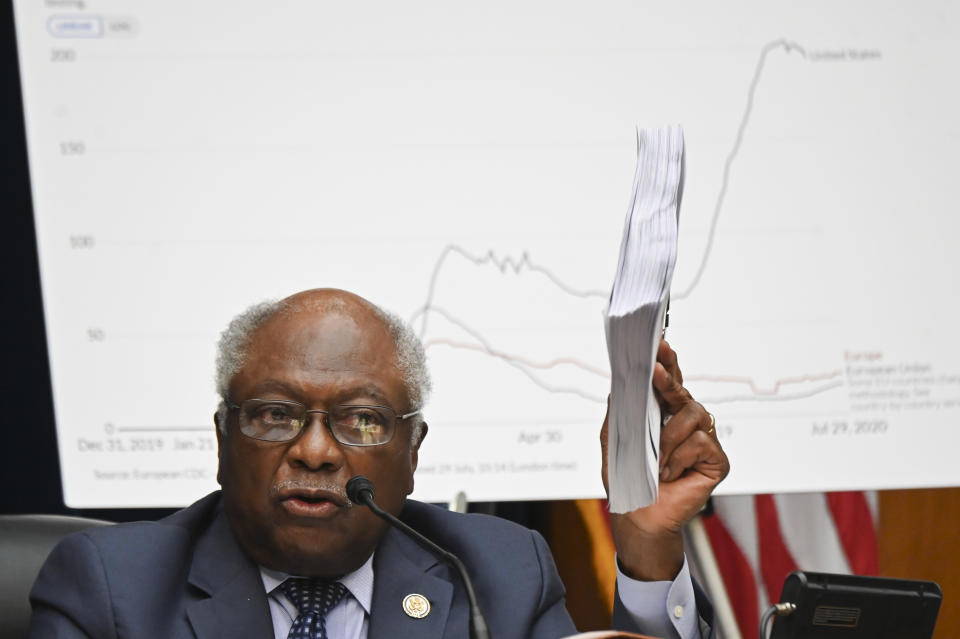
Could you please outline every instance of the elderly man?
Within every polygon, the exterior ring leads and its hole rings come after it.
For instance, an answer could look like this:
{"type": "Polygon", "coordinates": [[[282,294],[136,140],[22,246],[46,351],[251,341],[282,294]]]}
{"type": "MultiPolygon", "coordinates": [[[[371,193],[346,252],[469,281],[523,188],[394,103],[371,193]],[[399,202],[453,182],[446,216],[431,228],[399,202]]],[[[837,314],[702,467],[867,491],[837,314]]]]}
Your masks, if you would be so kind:
{"type": "MultiPolygon", "coordinates": [[[[413,489],[419,449],[428,431],[420,410],[429,386],[421,343],[402,322],[352,293],[323,289],[303,292],[276,303],[258,304],[236,318],[222,335],[218,360],[218,385],[223,401],[216,414],[220,491],[163,520],[96,529],[66,538],[52,553],[32,592],[34,637],[157,638],[267,637],[354,638],[467,636],[469,621],[464,587],[449,567],[345,496],[346,480],[361,473],[374,482],[378,504],[464,559],[494,638],[561,637],[576,632],[564,606],[563,588],[543,539],[537,534],[497,518],[452,513],[406,499],[413,489]]],[[[612,520],[619,570],[615,625],[656,635],[696,637],[711,624],[710,605],[689,579],[680,531],[728,471],[728,463],[712,431],[710,415],[683,390],[674,353],[664,344],[653,379],[665,409],[672,417],[662,436],[663,480],[659,504],[612,520]]]]}

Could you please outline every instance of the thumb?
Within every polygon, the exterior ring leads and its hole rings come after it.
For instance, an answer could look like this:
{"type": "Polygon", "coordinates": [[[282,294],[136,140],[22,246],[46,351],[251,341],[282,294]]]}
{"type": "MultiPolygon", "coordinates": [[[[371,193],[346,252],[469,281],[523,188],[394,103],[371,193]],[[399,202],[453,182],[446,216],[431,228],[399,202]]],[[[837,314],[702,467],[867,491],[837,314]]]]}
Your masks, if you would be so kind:
{"type": "Polygon", "coordinates": [[[607,409],[601,429],[600,433],[601,455],[601,477],[605,493],[609,496],[608,463],[608,451],[609,409],[609,394],[607,400],[607,409]]]}

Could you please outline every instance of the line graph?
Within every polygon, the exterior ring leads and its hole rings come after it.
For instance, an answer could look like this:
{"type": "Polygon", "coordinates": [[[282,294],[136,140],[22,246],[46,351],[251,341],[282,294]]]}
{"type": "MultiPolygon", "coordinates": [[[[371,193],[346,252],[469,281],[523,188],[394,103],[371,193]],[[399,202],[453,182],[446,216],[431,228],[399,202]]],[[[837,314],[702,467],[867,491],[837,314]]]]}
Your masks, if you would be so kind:
{"type": "Polygon", "coordinates": [[[867,3],[776,6],[750,1],[747,19],[716,3],[695,0],[695,9],[641,0],[590,13],[574,2],[553,3],[549,16],[507,4],[499,11],[388,12],[391,20],[370,20],[370,11],[305,3],[276,16],[277,28],[265,34],[223,0],[187,25],[162,3],[138,4],[144,37],[116,40],[106,58],[96,42],[56,42],[77,51],[76,61],[50,63],[43,4],[17,0],[25,112],[51,369],[63,474],[72,506],[188,502],[212,489],[211,429],[201,428],[216,400],[211,388],[213,343],[231,316],[254,301],[320,285],[350,290],[409,319],[427,351],[435,389],[425,407],[432,425],[415,498],[441,501],[460,488],[473,500],[568,498],[599,490],[595,429],[611,384],[602,323],[634,171],[634,127],[682,122],[690,149],[669,339],[679,353],[688,390],[716,414],[737,470],[721,487],[727,492],[809,489],[799,478],[831,483],[843,471],[859,482],[909,480],[950,467],[949,446],[913,447],[957,430],[959,384],[921,381],[910,366],[921,362],[946,379],[959,378],[960,340],[954,339],[960,307],[931,276],[956,265],[957,217],[949,215],[958,159],[955,123],[960,91],[942,79],[957,76],[960,9],[931,1],[876,10],[867,3]],[[206,478],[135,482],[134,475],[160,469],[204,468],[206,478]],[[155,388],[182,399],[179,409],[157,409],[150,395],[155,388]],[[898,290],[925,301],[925,313],[889,301],[898,290]],[[855,433],[858,422],[889,421],[888,432],[855,433]],[[217,29],[215,17],[227,10],[240,29],[217,29]],[[836,422],[850,425],[846,436],[811,427],[836,422]],[[824,472],[808,473],[799,465],[812,455],[824,472]],[[897,462],[941,455],[921,469],[897,462]],[[874,373],[881,363],[907,372],[874,373]],[[792,454],[770,458],[778,445],[792,454]],[[128,73],[116,83],[117,63],[128,73]]]}
{"type": "Polygon", "coordinates": [[[698,399],[705,404],[726,404],[736,402],[785,402],[806,399],[825,393],[836,388],[844,387],[845,383],[842,379],[808,390],[785,394],[769,395],[734,395],[712,396],[704,396],[698,399]]]}
{"type": "MultiPolygon", "coordinates": [[[[435,306],[440,275],[452,256],[456,256],[478,266],[492,266],[502,274],[511,273],[518,275],[528,272],[542,276],[557,290],[574,298],[608,300],[608,291],[597,288],[575,287],[565,281],[547,266],[536,261],[528,250],[522,251],[519,257],[498,254],[493,248],[477,254],[457,243],[448,243],[441,251],[432,267],[426,298],[410,319],[411,325],[420,320],[419,332],[427,348],[443,347],[480,353],[496,358],[521,371],[538,386],[551,392],[571,393],[593,402],[603,401],[602,397],[571,386],[560,386],[548,383],[536,372],[567,366],[609,379],[609,373],[570,355],[559,355],[546,359],[537,359],[497,348],[478,330],[446,309],[435,306]],[[446,336],[428,337],[429,317],[436,313],[467,334],[474,342],[446,336]]],[[[786,54],[797,53],[807,60],[807,49],[797,42],[782,37],[762,45],[753,72],[733,143],[724,160],[720,187],[715,199],[706,242],[692,279],[683,289],[672,294],[672,300],[682,300],[689,297],[698,286],[707,268],[717,236],[718,225],[729,188],[734,165],[741,150],[754,108],[756,94],[770,55],[781,50],[786,54]]],[[[808,398],[844,385],[841,370],[786,377],[775,380],[772,386],[764,387],[747,376],[689,375],[686,381],[697,383],[747,385],[749,393],[705,398],[716,403],[727,403],[739,401],[786,401],[808,398]],[[786,387],[795,387],[799,385],[809,387],[801,391],[784,392],[786,387]],[[829,382],[810,389],[809,384],[822,381],[829,382]]]]}
{"type": "Polygon", "coordinates": [[[493,264],[501,273],[505,273],[509,270],[516,274],[526,270],[540,274],[547,278],[553,285],[569,295],[581,298],[595,298],[606,299],[609,295],[609,291],[597,289],[579,289],[565,283],[550,270],[533,262],[525,250],[519,259],[510,256],[500,257],[491,249],[482,255],[475,255],[458,245],[449,243],[441,252],[435,263],[431,275],[426,300],[410,320],[410,324],[414,323],[417,317],[422,317],[420,333],[421,339],[426,334],[428,317],[435,297],[438,275],[447,258],[452,254],[458,255],[477,265],[493,264]]]}
{"type": "Polygon", "coordinates": [[[705,271],[713,245],[720,215],[729,185],[732,166],[740,150],[753,108],[755,94],[768,57],[774,51],[782,49],[788,54],[792,51],[798,51],[805,59],[807,55],[806,50],[798,44],[784,39],[779,39],[766,44],[762,49],[748,90],[746,105],[738,127],[734,143],[726,158],[724,165],[721,186],[716,199],[710,223],[706,245],[696,271],[690,283],[680,291],[671,293],[671,299],[677,301],[682,300],[690,296],[699,283],[705,271]]]}
{"type": "Polygon", "coordinates": [[[756,383],[753,379],[746,377],[731,376],[691,375],[685,377],[685,381],[730,383],[745,384],[749,386],[753,396],[770,396],[777,395],[783,386],[834,379],[843,376],[843,371],[835,370],[826,373],[814,374],[783,378],[774,381],[772,387],[765,388],[756,383]]]}
{"type": "MultiPolygon", "coordinates": [[[[606,401],[604,396],[594,395],[576,387],[554,385],[545,381],[529,368],[552,368],[552,366],[530,366],[525,358],[504,353],[493,347],[480,333],[452,315],[443,309],[432,305],[429,310],[420,310],[411,321],[412,324],[418,315],[430,312],[438,314],[477,340],[479,346],[468,346],[468,350],[476,350],[496,358],[519,370],[538,386],[552,393],[563,393],[575,395],[592,402],[601,403],[606,401]]],[[[459,343],[448,343],[447,345],[463,348],[459,343]]]]}
{"type": "MultiPolygon", "coordinates": [[[[856,65],[859,48],[826,48],[815,34],[797,32],[795,38],[762,38],[748,48],[727,53],[724,78],[709,86],[726,90],[708,129],[714,143],[696,157],[700,176],[708,174],[708,184],[689,182],[687,222],[696,226],[673,283],[675,345],[684,357],[685,384],[696,399],[713,409],[724,427],[722,437],[742,470],[732,493],[769,486],[770,469],[750,458],[775,442],[786,442],[796,456],[862,449],[877,450],[903,432],[908,416],[898,417],[891,402],[856,400],[864,385],[886,383],[858,378],[845,358],[845,352],[875,352],[895,343],[889,315],[872,305],[877,279],[901,281],[902,274],[877,261],[886,252],[862,249],[864,228],[874,234],[894,216],[875,195],[889,187],[873,179],[909,170],[897,160],[889,172],[866,156],[883,151],[874,147],[869,129],[887,130],[888,121],[873,117],[870,107],[890,92],[879,88],[893,64],[856,65]],[[849,424],[850,441],[840,441],[842,427],[825,435],[821,423],[849,424]],[[889,423],[891,435],[882,435],[861,425],[889,423]],[[871,309],[871,320],[854,316],[871,309]]],[[[541,239],[524,227],[502,244],[485,233],[446,236],[428,256],[430,283],[415,320],[428,352],[446,367],[488,377],[498,396],[544,406],[532,419],[548,421],[569,413],[589,416],[609,390],[608,362],[598,354],[599,314],[607,299],[605,278],[562,257],[558,230],[541,239]],[[548,397],[558,389],[569,398],[548,397]]],[[[883,61],[900,62],[895,43],[883,40],[883,61]]],[[[586,243],[597,240],[589,232],[581,234],[586,243]]],[[[889,251],[896,242],[875,243],[889,251]]]]}
{"type": "MultiPolygon", "coordinates": [[[[444,347],[464,351],[471,351],[495,358],[520,371],[539,387],[549,392],[571,394],[595,403],[605,403],[605,397],[587,392],[578,387],[553,384],[543,379],[536,371],[572,367],[608,381],[610,372],[575,357],[562,355],[545,360],[536,360],[522,354],[506,351],[496,347],[476,329],[443,308],[434,305],[427,309],[422,308],[414,314],[411,324],[423,314],[435,313],[473,338],[475,343],[446,337],[433,337],[424,341],[425,349],[444,347]]],[[[692,374],[685,377],[685,383],[702,383],[744,385],[749,388],[749,394],[702,396],[701,402],[717,404],[748,401],[767,402],[780,402],[810,398],[845,385],[843,370],[835,369],[829,371],[788,376],[773,380],[772,384],[765,386],[748,376],[692,374]],[[828,383],[792,392],[784,392],[786,387],[803,386],[824,381],[828,383]]]]}
{"type": "Polygon", "coordinates": [[[561,357],[544,362],[540,362],[518,355],[512,355],[478,345],[444,338],[435,338],[424,343],[425,350],[437,345],[443,345],[455,348],[480,352],[510,360],[531,368],[544,369],[550,369],[565,365],[570,365],[608,380],[610,375],[605,371],[570,357],[561,357]]]}

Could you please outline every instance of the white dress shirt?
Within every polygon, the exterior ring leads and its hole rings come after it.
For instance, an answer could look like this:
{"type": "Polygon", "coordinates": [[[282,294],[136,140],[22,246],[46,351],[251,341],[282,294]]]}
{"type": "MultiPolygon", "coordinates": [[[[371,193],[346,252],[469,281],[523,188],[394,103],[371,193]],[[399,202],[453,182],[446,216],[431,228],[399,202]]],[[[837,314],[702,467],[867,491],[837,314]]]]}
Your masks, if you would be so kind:
{"type": "Polygon", "coordinates": [[[647,582],[634,580],[623,574],[617,565],[617,585],[621,602],[634,621],[648,634],[666,639],[701,639],[701,624],[696,606],[693,585],[685,555],[681,570],[673,581],[663,581],[647,582]]]}
{"type": "MultiPolygon", "coordinates": [[[[374,573],[373,568],[373,554],[369,559],[357,570],[337,580],[350,591],[327,614],[325,618],[327,632],[330,639],[366,639],[368,630],[368,622],[372,601],[374,573]]],[[[276,639],[286,639],[290,629],[299,612],[296,607],[279,588],[280,584],[292,575],[260,567],[260,572],[268,599],[276,639]]]]}
{"type": "MultiPolygon", "coordinates": [[[[630,616],[646,633],[670,639],[700,639],[700,626],[689,569],[685,558],[681,571],[673,581],[645,582],[630,579],[617,568],[617,584],[621,600],[630,616]]],[[[359,569],[338,579],[350,592],[326,614],[326,627],[329,639],[366,639],[372,602],[374,576],[372,555],[359,569]]],[[[278,586],[291,575],[259,567],[268,599],[276,639],[286,639],[292,625],[299,613],[295,605],[284,595],[278,586]]]]}

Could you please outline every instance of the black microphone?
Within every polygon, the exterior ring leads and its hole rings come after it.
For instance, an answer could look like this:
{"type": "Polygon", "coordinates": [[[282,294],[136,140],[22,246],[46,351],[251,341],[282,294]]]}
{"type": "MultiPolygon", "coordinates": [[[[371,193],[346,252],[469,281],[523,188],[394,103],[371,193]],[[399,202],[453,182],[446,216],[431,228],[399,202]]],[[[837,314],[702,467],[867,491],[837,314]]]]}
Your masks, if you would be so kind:
{"type": "Polygon", "coordinates": [[[478,604],[473,586],[465,567],[460,559],[452,553],[445,550],[405,523],[379,507],[374,501],[374,488],[372,482],[361,474],[351,478],[346,485],[346,492],[349,499],[353,502],[365,505],[374,513],[416,541],[426,549],[439,557],[455,568],[459,574],[464,585],[470,606],[470,631],[472,639],[490,639],[490,635],[484,618],[478,604]]]}

